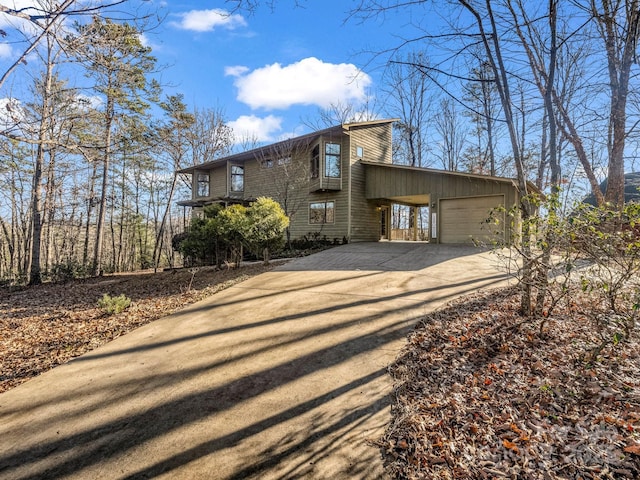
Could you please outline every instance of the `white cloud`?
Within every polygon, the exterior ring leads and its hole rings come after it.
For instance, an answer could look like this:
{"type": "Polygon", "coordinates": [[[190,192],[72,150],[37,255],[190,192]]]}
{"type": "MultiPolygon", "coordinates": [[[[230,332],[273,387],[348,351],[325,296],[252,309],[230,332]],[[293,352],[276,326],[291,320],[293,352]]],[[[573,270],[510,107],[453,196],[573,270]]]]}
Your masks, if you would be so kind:
{"type": "Polygon", "coordinates": [[[76,97],[76,105],[80,110],[97,109],[102,106],[104,102],[102,98],[95,95],[91,96],[83,94],[78,94],[76,97]]]}
{"type": "Polygon", "coordinates": [[[366,89],[372,84],[371,78],[352,64],[338,64],[326,63],[314,57],[310,57],[286,66],[276,63],[249,72],[243,71],[238,67],[233,67],[230,74],[237,77],[234,83],[238,90],[237,99],[253,108],[278,109],[285,109],[293,105],[316,105],[322,108],[327,108],[333,104],[342,103],[363,103],[367,97],[366,89]]]}
{"type": "MultiPolygon", "coordinates": [[[[28,14],[36,15],[41,8],[38,0],[14,0],[12,1],[8,1],[2,2],[6,7],[20,11],[24,14],[30,15],[28,14]]],[[[34,28],[28,20],[14,16],[2,13],[0,16],[0,28],[12,27],[17,28],[28,26],[32,29],[34,28]]]]}
{"type": "Polygon", "coordinates": [[[228,66],[224,68],[224,73],[227,77],[228,76],[240,77],[241,76],[250,70],[248,67],[244,66],[228,66]]]}
{"type": "Polygon", "coordinates": [[[5,43],[0,43],[0,59],[7,58],[11,58],[13,54],[13,51],[10,45],[5,43]]]}
{"type": "Polygon", "coordinates": [[[0,130],[11,131],[21,127],[21,124],[24,118],[24,113],[21,102],[16,99],[4,97],[5,98],[0,98],[0,130]]]}
{"type": "Polygon", "coordinates": [[[203,32],[212,31],[219,27],[230,29],[234,29],[238,27],[246,26],[246,21],[240,14],[232,14],[222,9],[212,9],[208,10],[194,10],[177,15],[182,19],[178,22],[170,23],[177,28],[199,32],[203,32]]]}
{"type": "Polygon", "coordinates": [[[233,130],[237,140],[244,139],[250,139],[259,142],[273,141],[275,133],[281,130],[282,118],[271,115],[263,118],[252,115],[242,115],[235,120],[227,123],[233,130]]]}

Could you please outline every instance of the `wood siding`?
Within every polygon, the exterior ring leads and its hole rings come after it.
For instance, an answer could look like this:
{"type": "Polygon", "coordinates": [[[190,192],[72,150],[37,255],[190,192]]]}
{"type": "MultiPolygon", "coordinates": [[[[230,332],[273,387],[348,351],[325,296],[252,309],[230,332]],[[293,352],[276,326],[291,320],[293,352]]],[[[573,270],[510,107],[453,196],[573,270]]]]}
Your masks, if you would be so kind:
{"type": "Polygon", "coordinates": [[[378,167],[374,165],[366,165],[366,198],[371,199],[380,199],[416,195],[430,195],[433,202],[442,198],[449,198],[501,194],[505,195],[505,203],[509,207],[517,203],[517,191],[512,181],[508,179],[500,179],[493,177],[482,178],[478,176],[452,175],[447,172],[421,171],[414,168],[396,168],[378,167]]]}
{"type": "MultiPolygon", "coordinates": [[[[222,161],[201,170],[210,174],[210,194],[208,198],[212,201],[229,198],[230,168],[231,163],[244,166],[244,190],[240,195],[234,194],[234,199],[249,201],[261,196],[271,197],[280,203],[290,216],[290,238],[299,238],[305,235],[317,234],[332,241],[377,241],[380,235],[380,213],[377,202],[367,200],[366,195],[367,170],[362,160],[390,164],[392,157],[392,121],[380,121],[327,129],[319,132],[316,138],[310,137],[303,147],[298,146],[291,154],[291,162],[286,165],[277,163],[278,155],[273,155],[273,165],[269,167],[264,163],[269,157],[269,146],[246,154],[232,156],[226,161],[222,161]],[[334,223],[314,224],[309,223],[309,205],[314,202],[333,201],[335,205],[334,223]],[[325,146],[327,142],[340,144],[340,178],[329,178],[325,176],[325,146]],[[311,152],[317,144],[320,150],[320,177],[318,181],[310,179],[310,168],[311,152]],[[358,146],[362,148],[362,156],[356,155],[358,146]]],[[[273,145],[283,154],[283,143],[273,145]]],[[[193,179],[194,199],[197,185],[193,179]]]]}
{"type": "Polygon", "coordinates": [[[491,195],[476,197],[465,197],[449,199],[441,199],[439,206],[440,216],[439,237],[440,243],[468,243],[481,242],[491,245],[495,242],[501,244],[505,242],[505,215],[504,211],[493,212],[493,219],[499,220],[499,224],[488,223],[487,219],[492,215],[492,210],[498,207],[504,207],[504,195],[491,195]]]}
{"type": "Polygon", "coordinates": [[[220,165],[210,171],[210,179],[211,189],[210,196],[215,199],[223,198],[227,196],[227,176],[228,174],[226,165],[220,165]]]}
{"type": "Polygon", "coordinates": [[[351,204],[351,233],[350,237],[352,241],[378,241],[380,237],[380,212],[377,208],[378,204],[374,201],[367,200],[366,193],[366,166],[361,162],[368,161],[390,164],[392,160],[391,143],[392,123],[367,127],[356,127],[349,130],[351,163],[350,174],[351,204]],[[362,157],[357,156],[357,147],[362,147],[362,157]]]}
{"type": "MultiPolygon", "coordinates": [[[[439,233],[441,221],[437,206],[441,200],[451,199],[463,197],[476,197],[499,196],[504,199],[504,206],[508,209],[517,204],[518,200],[518,191],[512,180],[498,177],[486,177],[448,172],[397,166],[379,166],[371,164],[365,164],[365,195],[367,199],[381,203],[397,201],[399,203],[412,204],[406,200],[414,196],[414,205],[429,204],[432,208],[430,213],[436,213],[439,233]]],[[[466,228],[469,235],[477,234],[475,225],[470,223],[460,228],[466,228]]],[[[508,240],[512,239],[512,232],[507,230],[506,235],[508,240]]],[[[439,241],[439,237],[431,237],[431,241],[439,241]]],[[[464,235],[461,230],[455,235],[464,235]]],[[[474,217],[470,222],[476,222],[474,217]]],[[[514,228],[520,228],[517,224],[514,228]]]]}

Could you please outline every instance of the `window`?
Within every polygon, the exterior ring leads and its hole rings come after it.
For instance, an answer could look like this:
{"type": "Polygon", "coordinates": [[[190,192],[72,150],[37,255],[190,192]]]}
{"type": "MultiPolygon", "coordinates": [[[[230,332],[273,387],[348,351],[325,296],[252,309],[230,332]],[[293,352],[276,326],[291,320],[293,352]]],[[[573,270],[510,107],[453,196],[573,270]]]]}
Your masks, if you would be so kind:
{"type": "Polygon", "coordinates": [[[231,165],[231,192],[244,192],[244,167],[239,165],[231,165]]]}
{"type": "Polygon", "coordinates": [[[197,197],[209,197],[209,174],[199,173],[197,176],[197,197]]]}
{"type": "Polygon", "coordinates": [[[309,208],[309,224],[323,224],[334,223],[335,213],[335,201],[325,201],[323,202],[316,202],[310,203],[309,208]]]}
{"type": "Polygon", "coordinates": [[[261,164],[263,168],[271,168],[274,166],[274,162],[273,159],[266,159],[261,164]]]}
{"type": "Polygon", "coordinates": [[[359,158],[363,158],[364,154],[364,151],[362,146],[356,146],[356,157],[359,158]]]}
{"type": "Polygon", "coordinates": [[[281,166],[283,165],[287,165],[291,163],[291,156],[286,156],[284,157],[278,158],[277,163],[277,165],[281,166]]]}
{"type": "Polygon", "coordinates": [[[310,168],[311,178],[313,179],[318,178],[319,174],[319,145],[317,145],[313,148],[311,156],[310,168]]]}
{"type": "Polygon", "coordinates": [[[325,143],[325,177],[333,177],[335,178],[340,177],[340,144],[332,143],[325,143]]]}

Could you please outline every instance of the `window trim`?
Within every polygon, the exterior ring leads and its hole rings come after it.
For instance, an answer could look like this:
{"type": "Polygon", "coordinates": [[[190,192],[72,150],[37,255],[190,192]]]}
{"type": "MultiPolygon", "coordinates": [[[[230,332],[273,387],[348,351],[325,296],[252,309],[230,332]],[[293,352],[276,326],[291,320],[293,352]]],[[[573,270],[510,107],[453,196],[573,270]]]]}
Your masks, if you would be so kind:
{"type": "Polygon", "coordinates": [[[336,218],[336,200],[321,200],[319,201],[310,201],[308,208],[308,224],[312,226],[321,225],[334,225],[336,218]],[[320,204],[324,204],[324,208],[323,221],[319,222],[312,222],[311,219],[312,205],[318,205],[320,204]],[[328,204],[332,204],[333,213],[331,222],[327,221],[328,204]]]}
{"type": "Polygon", "coordinates": [[[310,178],[314,180],[320,178],[320,149],[319,151],[320,144],[318,143],[311,149],[310,168],[310,178]]]}
{"type": "Polygon", "coordinates": [[[333,179],[337,179],[341,178],[342,162],[342,147],[341,143],[329,141],[324,143],[324,165],[323,174],[324,178],[333,179]],[[329,175],[328,167],[330,164],[327,160],[328,157],[332,157],[337,158],[337,175],[329,175]],[[334,145],[338,147],[338,154],[329,153],[327,148],[331,145],[334,145]]]}
{"type": "Polygon", "coordinates": [[[245,169],[244,165],[236,164],[231,164],[229,171],[229,191],[232,193],[243,193],[245,184],[245,169]],[[234,189],[234,177],[241,177],[241,189],[234,189]],[[241,169],[241,173],[234,173],[234,168],[236,167],[241,169]]]}
{"type": "Polygon", "coordinates": [[[201,172],[196,173],[196,198],[205,198],[210,196],[210,177],[209,173],[201,172]],[[201,194],[201,186],[203,186],[206,185],[206,194],[201,194]],[[206,180],[205,180],[201,177],[206,177],[206,180]]]}

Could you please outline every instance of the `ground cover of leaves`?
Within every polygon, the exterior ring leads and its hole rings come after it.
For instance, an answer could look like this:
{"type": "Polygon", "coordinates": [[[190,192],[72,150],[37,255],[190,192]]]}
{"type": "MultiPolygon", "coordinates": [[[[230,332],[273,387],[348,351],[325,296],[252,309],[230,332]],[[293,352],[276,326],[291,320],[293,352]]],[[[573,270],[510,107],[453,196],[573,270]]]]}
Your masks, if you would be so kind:
{"type": "Polygon", "coordinates": [[[44,284],[37,286],[17,288],[0,287],[0,393],[12,388],[45,371],[110,341],[136,328],[202,299],[219,291],[272,268],[260,264],[220,270],[210,267],[174,270],[166,272],[113,275],[83,280],[76,280],[61,284],[44,284]],[[105,293],[114,296],[124,294],[133,300],[131,306],[120,314],[106,315],[98,306],[98,301],[105,293]]]}
{"type": "Polygon", "coordinates": [[[395,385],[391,423],[378,443],[385,459],[386,470],[393,479],[640,479],[640,350],[639,333],[629,342],[606,348],[597,362],[585,363],[586,353],[598,343],[592,321],[584,314],[586,298],[558,307],[540,332],[540,322],[526,322],[518,313],[519,297],[514,290],[498,290],[461,299],[427,316],[411,333],[406,346],[390,369],[395,385]]]}

